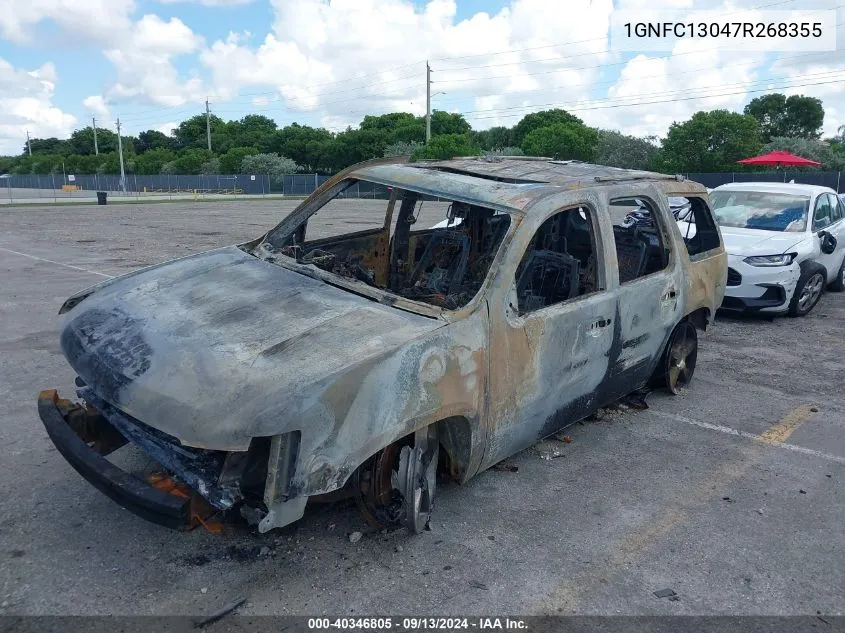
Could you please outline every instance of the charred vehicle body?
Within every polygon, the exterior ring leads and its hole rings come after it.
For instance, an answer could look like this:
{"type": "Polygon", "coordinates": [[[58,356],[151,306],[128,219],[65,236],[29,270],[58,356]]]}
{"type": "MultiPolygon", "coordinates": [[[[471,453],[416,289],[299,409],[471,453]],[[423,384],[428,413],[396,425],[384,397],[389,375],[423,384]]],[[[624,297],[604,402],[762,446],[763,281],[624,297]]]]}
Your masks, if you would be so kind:
{"type": "Polygon", "coordinates": [[[61,349],[77,374],[79,404],[59,398],[55,391],[41,392],[38,410],[51,438],[75,469],[118,503],[153,521],[179,528],[189,523],[193,498],[167,493],[119,469],[103,456],[130,441],[211,506],[252,516],[263,532],[301,518],[308,500],[354,496],[367,520],[376,525],[404,524],[419,532],[431,514],[437,470],[461,482],[647,383],[662,383],[675,393],[691,379],[697,355],[697,331],[706,327],[724,297],[727,258],[703,186],[678,177],[545,159],[472,159],[411,163],[390,159],[357,165],[330,179],[269,233],[252,242],[201,253],[111,279],[71,297],[62,307],[61,349]],[[383,192],[379,213],[349,215],[347,194],[364,187],[383,192]],[[667,202],[669,195],[687,199],[694,237],[684,239],[667,202]],[[625,221],[633,210],[649,221],[625,221]]]}

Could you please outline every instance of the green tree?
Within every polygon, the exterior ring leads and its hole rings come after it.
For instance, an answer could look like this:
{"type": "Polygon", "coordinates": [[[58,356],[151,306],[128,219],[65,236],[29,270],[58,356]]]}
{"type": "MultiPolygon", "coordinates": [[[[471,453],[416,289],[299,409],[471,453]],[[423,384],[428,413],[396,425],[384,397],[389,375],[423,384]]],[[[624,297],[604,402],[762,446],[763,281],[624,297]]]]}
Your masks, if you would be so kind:
{"type": "Polygon", "coordinates": [[[404,156],[410,156],[422,146],[423,143],[398,141],[387,145],[383,153],[383,157],[404,156]]]}
{"type": "Polygon", "coordinates": [[[438,110],[434,110],[431,115],[431,133],[432,137],[442,135],[458,135],[467,134],[471,131],[471,127],[462,114],[458,113],[451,113],[438,110]]]}
{"type": "Polygon", "coordinates": [[[560,160],[577,160],[590,161],[594,160],[598,138],[598,132],[594,129],[577,122],[558,123],[543,127],[534,129],[526,135],[521,145],[522,150],[528,155],[535,156],[545,156],[560,160]]]}
{"type": "Polygon", "coordinates": [[[555,124],[579,124],[583,125],[583,121],[577,117],[561,109],[552,109],[529,114],[522,118],[512,130],[511,144],[522,146],[522,142],[529,133],[536,129],[549,126],[555,124]]]}
{"type": "Polygon", "coordinates": [[[280,155],[289,157],[304,170],[311,172],[321,170],[320,158],[327,144],[333,140],[333,136],[328,130],[300,125],[295,123],[279,130],[274,134],[271,144],[272,151],[280,155]]]}
{"type": "Polygon", "coordinates": [[[140,133],[134,143],[135,152],[139,154],[153,150],[160,149],[173,149],[176,143],[176,139],[161,132],[156,130],[147,130],[140,133]]]}
{"type": "Polygon", "coordinates": [[[399,128],[414,124],[420,119],[409,112],[396,112],[380,115],[366,115],[359,126],[360,129],[381,130],[390,133],[399,128]]]}
{"type": "Polygon", "coordinates": [[[471,132],[474,143],[485,150],[500,150],[506,147],[514,147],[515,143],[513,139],[513,129],[502,126],[497,126],[484,130],[471,132]]]}
{"type": "MultiPolygon", "coordinates": [[[[94,132],[92,127],[88,126],[74,131],[71,135],[69,142],[72,148],[74,154],[83,155],[94,155],[94,132]]],[[[97,147],[100,153],[107,153],[117,151],[117,134],[106,128],[97,127],[97,147]]]]}
{"type": "MultiPolygon", "coordinates": [[[[199,114],[188,119],[182,122],[173,131],[177,146],[181,148],[207,148],[207,141],[206,118],[206,114],[199,114]]],[[[228,131],[227,124],[219,117],[215,115],[210,115],[210,125],[212,136],[212,147],[216,149],[215,140],[220,141],[223,139],[228,139],[228,131]]]]}
{"type": "Polygon", "coordinates": [[[201,164],[199,173],[205,175],[215,175],[220,173],[220,160],[218,157],[214,157],[201,164]]]}
{"type": "Polygon", "coordinates": [[[226,174],[238,174],[242,173],[242,167],[243,159],[251,155],[260,154],[259,150],[255,147],[237,147],[229,150],[227,153],[220,157],[220,172],[226,174]]]}
{"type": "Polygon", "coordinates": [[[250,155],[245,157],[242,162],[242,173],[260,175],[268,175],[272,185],[282,186],[283,176],[296,173],[300,167],[291,159],[272,153],[250,155]]]}
{"type": "MultiPolygon", "coordinates": [[[[241,147],[252,147],[259,151],[264,152],[270,151],[277,129],[276,122],[271,118],[261,115],[248,115],[237,121],[233,121],[228,124],[228,141],[230,148],[241,147]]],[[[217,147],[213,146],[215,150],[220,151],[217,147]]]]}
{"type": "Polygon", "coordinates": [[[673,123],[662,143],[661,162],[661,169],[674,172],[712,172],[737,170],[737,160],[757,155],[762,145],[760,138],[760,127],[756,118],[750,115],[740,114],[723,110],[715,110],[708,112],[696,112],[689,121],[681,123],[673,123]]]}
{"type": "Polygon", "coordinates": [[[660,148],[655,144],[656,137],[641,138],[622,134],[618,131],[604,130],[599,130],[595,158],[596,163],[611,166],[630,169],[638,169],[647,170],[654,169],[657,156],[660,148]]]}
{"type": "Polygon", "coordinates": [[[215,156],[206,149],[194,148],[182,150],[174,162],[175,173],[180,174],[199,174],[204,164],[215,156]]]}
{"type": "MultiPolygon", "coordinates": [[[[47,139],[34,138],[30,139],[30,147],[33,154],[69,155],[73,152],[73,148],[69,141],[52,137],[47,139]]],[[[28,150],[26,145],[23,146],[23,154],[28,154],[28,150]]]]}
{"type": "Polygon", "coordinates": [[[444,134],[446,135],[434,136],[428,144],[417,149],[412,156],[412,160],[435,159],[447,159],[459,156],[472,156],[481,154],[480,149],[472,144],[469,134],[444,134]]]}
{"type": "Polygon", "coordinates": [[[139,154],[135,157],[137,174],[159,174],[165,164],[175,160],[176,156],[172,150],[159,147],[160,148],[150,149],[139,154]]]}
{"type": "Polygon", "coordinates": [[[761,130],[761,140],[767,142],[775,137],[788,137],[819,138],[824,119],[824,110],[821,101],[817,98],[795,95],[788,97],[779,93],[772,93],[755,98],[745,106],[744,113],[752,116],[759,122],[761,130]]]}

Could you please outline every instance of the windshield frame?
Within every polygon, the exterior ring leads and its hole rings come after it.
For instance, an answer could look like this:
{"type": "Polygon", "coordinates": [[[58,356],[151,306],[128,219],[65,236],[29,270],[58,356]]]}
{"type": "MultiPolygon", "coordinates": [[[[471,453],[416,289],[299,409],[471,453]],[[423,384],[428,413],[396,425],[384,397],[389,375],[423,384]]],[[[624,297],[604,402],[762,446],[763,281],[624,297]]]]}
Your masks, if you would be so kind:
{"type": "MultiPolygon", "coordinates": [[[[255,257],[286,268],[389,306],[424,316],[439,318],[449,321],[458,319],[475,310],[478,303],[484,300],[519,222],[517,210],[467,198],[450,192],[436,192],[424,187],[411,187],[404,183],[394,183],[347,174],[345,178],[340,179],[335,182],[328,181],[324,189],[318,190],[298,206],[285,218],[258,240],[244,245],[244,249],[255,257]],[[390,290],[381,288],[322,269],[312,264],[300,262],[294,258],[281,253],[283,243],[295,233],[303,223],[356,182],[363,182],[393,188],[394,194],[383,200],[387,206],[395,203],[398,189],[421,195],[438,196],[453,202],[473,204],[504,213],[509,217],[508,227],[500,242],[479,289],[469,301],[459,308],[451,309],[404,297],[390,290]]],[[[390,222],[392,208],[386,211],[386,224],[390,222]]],[[[354,235],[354,231],[343,235],[354,235]]]]}
{"type": "MultiPolygon", "coordinates": [[[[711,207],[714,218],[720,227],[767,231],[773,233],[793,234],[806,232],[809,225],[809,215],[812,196],[805,194],[744,189],[717,189],[710,193],[711,207]],[[718,203],[721,197],[726,201],[731,196],[736,196],[747,200],[748,196],[770,197],[787,201],[791,200],[802,205],[801,215],[782,228],[774,228],[766,226],[748,226],[748,221],[753,217],[767,217],[763,214],[754,215],[746,214],[745,223],[741,225],[735,222],[726,221],[720,211],[727,208],[736,207],[749,208],[747,202],[736,203],[731,205],[723,204],[719,207],[718,203]],[[787,230],[788,225],[798,221],[802,220],[802,225],[798,228],[787,230]]],[[[784,207],[780,213],[788,209],[795,208],[795,206],[784,207]]],[[[772,205],[772,210],[782,205],[772,205]]]]}

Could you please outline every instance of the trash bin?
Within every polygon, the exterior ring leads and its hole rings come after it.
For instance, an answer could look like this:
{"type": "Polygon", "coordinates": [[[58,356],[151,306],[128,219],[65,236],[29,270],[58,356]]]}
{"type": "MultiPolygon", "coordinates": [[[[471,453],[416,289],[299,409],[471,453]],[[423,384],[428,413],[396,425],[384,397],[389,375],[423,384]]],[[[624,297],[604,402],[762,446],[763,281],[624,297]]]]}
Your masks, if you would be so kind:
{"type": "Polygon", "coordinates": [[[98,191],[97,194],[97,204],[100,205],[106,205],[107,203],[107,192],[102,191],[98,191]]]}

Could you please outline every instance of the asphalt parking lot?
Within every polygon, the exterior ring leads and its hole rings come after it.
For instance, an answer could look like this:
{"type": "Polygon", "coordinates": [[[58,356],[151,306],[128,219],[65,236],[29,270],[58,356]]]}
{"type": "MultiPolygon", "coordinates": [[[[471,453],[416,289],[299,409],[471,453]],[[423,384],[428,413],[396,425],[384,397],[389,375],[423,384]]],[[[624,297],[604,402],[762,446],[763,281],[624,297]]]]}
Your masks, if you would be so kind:
{"type": "MultiPolygon", "coordinates": [[[[549,440],[509,460],[519,471],[488,470],[464,486],[440,486],[431,531],[413,537],[402,530],[385,534],[369,529],[350,504],[315,506],[295,525],[263,535],[234,526],[217,535],[198,529],[183,535],[149,524],[115,505],[75,473],[50,443],[34,407],[38,390],[53,387],[72,395],[74,375],[58,349],[59,305],[74,291],[134,268],[258,236],[292,209],[295,202],[269,200],[162,204],[0,207],[0,396],[2,400],[0,496],[0,614],[206,614],[242,596],[244,614],[675,614],[842,614],[845,610],[845,401],[841,395],[845,355],[845,294],[826,294],[808,318],[721,319],[701,338],[697,371],[691,387],[680,397],[651,393],[648,410],[614,409],[571,429],[572,443],[549,440]],[[661,589],[673,589],[678,599],[654,597],[661,589]],[[347,537],[356,530],[364,537],[354,545],[347,537]]],[[[350,219],[366,212],[372,202],[350,200],[350,219]]]]}

